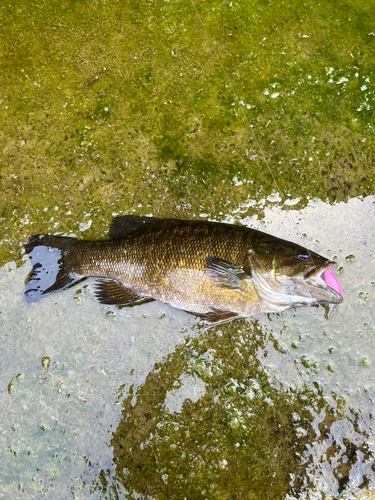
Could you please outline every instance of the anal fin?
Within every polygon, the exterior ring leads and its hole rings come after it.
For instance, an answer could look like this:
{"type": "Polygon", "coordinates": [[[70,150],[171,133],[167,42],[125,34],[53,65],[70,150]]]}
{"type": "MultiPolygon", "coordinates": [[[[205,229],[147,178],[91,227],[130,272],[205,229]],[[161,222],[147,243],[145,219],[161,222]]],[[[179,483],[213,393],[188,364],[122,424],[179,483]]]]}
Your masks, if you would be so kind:
{"type": "Polygon", "coordinates": [[[240,317],[237,313],[226,311],[221,311],[214,309],[213,311],[206,314],[205,319],[205,324],[206,328],[210,328],[217,325],[232,321],[233,320],[240,317]]]}
{"type": "Polygon", "coordinates": [[[138,294],[132,290],[121,285],[118,281],[111,279],[104,278],[100,280],[96,285],[95,296],[101,303],[109,305],[131,305],[151,300],[150,297],[146,297],[138,294]]]}

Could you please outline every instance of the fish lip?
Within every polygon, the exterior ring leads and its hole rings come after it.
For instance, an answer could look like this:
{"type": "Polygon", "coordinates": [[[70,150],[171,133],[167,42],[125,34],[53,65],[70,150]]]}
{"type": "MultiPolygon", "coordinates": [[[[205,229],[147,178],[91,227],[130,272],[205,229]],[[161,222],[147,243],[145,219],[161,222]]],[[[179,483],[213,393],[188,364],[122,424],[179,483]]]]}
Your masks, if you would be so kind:
{"type": "Polygon", "coordinates": [[[310,269],[304,274],[304,278],[308,279],[308,278],[312,279],[317,276],[323,279],[324,280],[323,275],[324,277],[324,272],[330,269],[334,272],[337,270],[338,266],[337,262],[332,261],[328,261],[323,265],[319,265],[315,266],[310,269]]]}
{"type": "Polygon", "coordinates": [[[305,276],[307,279],[311,279],[315,281],[316,285],[322,288],[329,290],[333,295],[334,301],[330,300],[329,303],[333,303],[340,304],[343,300],[343,296],[335,290],[327,285],[325,279],[324,272],[331,269],[333,273],[337,270],[338,266],[337,262],[331,261],[327,261],[327,263],[323,265],[318,265],[313,268],[307,272],[305,276]]]}

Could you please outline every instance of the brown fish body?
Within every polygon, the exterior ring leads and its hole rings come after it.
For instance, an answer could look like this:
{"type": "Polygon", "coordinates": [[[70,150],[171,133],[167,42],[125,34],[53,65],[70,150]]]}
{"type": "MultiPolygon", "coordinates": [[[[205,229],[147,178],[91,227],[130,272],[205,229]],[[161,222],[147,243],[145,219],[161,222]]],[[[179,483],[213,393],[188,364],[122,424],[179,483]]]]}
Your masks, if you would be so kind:
{"type": "MultiPolygon", "coordinates": [[[[286,267],[292,268],[294,263],[288,254],[306,250],[294,244],[255,230],[240,226],[207,222],[168,220],[127,216],[115,218],[111,231],[112,240],[96,241],[80,241],[70,238],[47,236],[33,236],[25,247],[35,265],[26,288],[26,296],[30,302],[38,300],[44,295],[67,286],[85,277],[95,277],[100,278],[96,293],[101,302],[114,305],[133,304],[154,299],[191,312],[206,315],[206,324],[216,324],[243,316],[253,316],[266,312],[280,311],[297,305],[306,305],[320,301],[310,297],[300,304],[296,298],[287,299],[289,291],[280,288],[282,273],[276,280],[275,268],[280,251],[287,252],[286,267]],[[50,285],[38,283],[46,274],[46,260],[50,262],[50,285]],[[46,249],[55,256],[49,259],[41,259],[39,253],[45,254],[46,249]]],[[[314,266],[335,264],[314,253],[314,266]]],[[[338,297],[333,297],[333,301],[340,301],[338,297]]]]}
{"type": "Polygon", "coordinates": [[[72,271],[81,276],[95,276],[115,279],[125,287],[130,288],[140,296],[151,297],[176,307],[201,314],[205,314],[213,310],[230,311],[245,316],[253,314],[262,303],[250,278],[241,288],[231,288],[218,286],[207,272],[207,260],[211,257],[232,263],[241,268],[246,267],[246,249],[250,244],[249,232],[238,226],[226,226],[222,224],[198,224],[194,223],[162,224],[157,228],[146,228],[140,233],[131,234],[124,238],[109,241],[87,242],[77,248],[72,271]]]}

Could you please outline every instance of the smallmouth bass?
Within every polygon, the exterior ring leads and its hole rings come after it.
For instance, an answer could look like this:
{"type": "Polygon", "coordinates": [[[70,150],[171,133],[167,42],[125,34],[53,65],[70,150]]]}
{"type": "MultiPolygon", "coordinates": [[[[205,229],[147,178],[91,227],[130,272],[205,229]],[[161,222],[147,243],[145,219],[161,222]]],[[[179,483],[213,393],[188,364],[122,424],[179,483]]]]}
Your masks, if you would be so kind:
{"type": "Polygon", "coordinates": [[[343,299],[340,285],[334,274],[338,264],[301,246],[257,230],[245,227],[213,222],[175,220],[125,215],[114,218],[110,231],[110,240],[84,241],[73,238],[48,235],[32,235],[24,247],[33,264],[33,269],[27,280],[25,295],[27,302],[34,302],[53,292],[66,288],[88,277],[98,277],[95,294],[101,303],[112,305],[133,305],[152,300],[158,300],[177,308],[203,316],[207,327],[227,322],[240,317],[257,316],[266,313],[283,311],[289,308],[322,304],[340,304],[343,299]]]}

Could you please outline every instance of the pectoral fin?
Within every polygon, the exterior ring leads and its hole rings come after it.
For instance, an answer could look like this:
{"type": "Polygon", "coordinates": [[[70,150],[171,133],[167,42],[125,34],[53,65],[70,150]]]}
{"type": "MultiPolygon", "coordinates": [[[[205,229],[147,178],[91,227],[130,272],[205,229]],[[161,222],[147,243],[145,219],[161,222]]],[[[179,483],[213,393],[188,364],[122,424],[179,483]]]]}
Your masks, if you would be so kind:
{"type": "Polygon", "coordinates": [[[208,257],[206,260],[205,271],[216,285],[229,288],[240,288],[241,281],[248,278],[251,276],[242,269],[234,264],[217,258],[212,257],[208,257]]]}
{"type": "Polygon", "coordinates": [[[131,305],[139,303],[146,301],[153,300],[149,297],[141,296],[132,290],[123,286],[118,282],[114,280],[108,279],[101,279],[96,286],[95,296],[101,303],[109,305],[131,305]]]}
{"type": "Polygon", "coordinates": [[[240,316],[236,313],[225,311],[220,311],[215,309],[207,314],[206,313],[205,320],[205,324],[206,328],[210,328],[217,325],[232,321],[240,316]]]}

